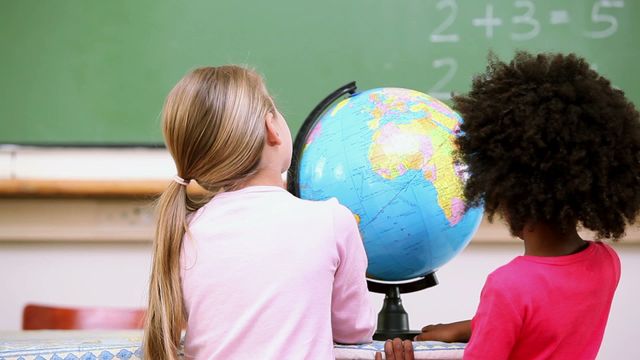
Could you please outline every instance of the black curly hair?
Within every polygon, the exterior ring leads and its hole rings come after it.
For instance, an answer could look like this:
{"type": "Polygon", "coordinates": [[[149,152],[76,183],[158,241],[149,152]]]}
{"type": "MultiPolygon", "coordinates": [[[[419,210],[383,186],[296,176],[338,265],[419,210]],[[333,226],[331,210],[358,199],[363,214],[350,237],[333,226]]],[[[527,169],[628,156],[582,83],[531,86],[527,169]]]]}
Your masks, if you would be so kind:
{"type": "Polygon", "coordinates": [[[513,234],[519,234],[527,223],[542,222],[567,232],[581,225],[596,232],[598,238],[621,238],[627,223],[632,224],[640,213],[640,117],[633,104],[626,99],[622,91],[613,87],[609,81],[591,69],[587,62],[574,54],[533,54],[518,52],[510,63],[501,62],[491,53],[486,72],[474,78],[469,94],[454,97],[454,107],[464,119],[457,142],[458,160],[467,164],[470,175],[463,191],[469,206],[483,205],[491,221],[495,212],[504,215],[513,234]]]}

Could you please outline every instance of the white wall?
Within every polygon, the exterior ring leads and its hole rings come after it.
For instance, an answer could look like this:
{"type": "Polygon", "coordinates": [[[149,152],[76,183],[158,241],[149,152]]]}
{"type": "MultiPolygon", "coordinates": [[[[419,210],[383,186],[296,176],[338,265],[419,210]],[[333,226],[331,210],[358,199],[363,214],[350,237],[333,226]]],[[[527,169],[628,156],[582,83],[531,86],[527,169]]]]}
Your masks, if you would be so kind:
{"type": "MultiPolygon", "coordinates": [[[[19,330],[21,322],[21,309],[27,302],[93,306],[114,306],[137,307],[145,304],[147,282],[150,265],[150,244],[144,242],[122,243],[0,242],[0,330],[19,330]]],[[[459,256],[438,272],[440,285],[418,293],[403,295],[404,305],[410,315],[410,321],[413,329],[431,323],[454,321],[471,317],[475,310],[480,290],[487,274],[493,269],[519,254],[519,244],[480,244],[470,246],[459,256]]],[[[640,359],[640,347],[630,345],[637,341],[637,326],[640,322],[640,283],[633,277],[640,272],[640,245],[617,245],[623,264],[623,276],[614,302],[610,319],[599,359],[640,359]]],[[[383,295],[371,294],[376,308],[382,305],[383,295]]]]}
{"type": "Polygon", "coordinates": [[[151,244],[147,242],[125,243],[103,243],[11,242],[0,243],[0,279],[2,291],[0,298],[0,330],[18,330],[21,326],[21,312],[24,305],[32,302],[39,303],[78,306],[112,306],[135,307],[145,306],[151,251],[151,244]]]}

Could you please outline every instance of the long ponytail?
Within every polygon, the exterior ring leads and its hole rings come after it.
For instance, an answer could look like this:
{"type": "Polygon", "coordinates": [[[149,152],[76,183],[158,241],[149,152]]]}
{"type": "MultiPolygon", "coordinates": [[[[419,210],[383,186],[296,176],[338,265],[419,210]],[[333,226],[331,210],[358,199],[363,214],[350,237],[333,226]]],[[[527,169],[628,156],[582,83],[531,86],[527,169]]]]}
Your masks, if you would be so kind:
{"type": "Polygon", "coordinates": [[[186,198],[186,187],[173,181],[161,196],[158,202],[158,220],[153,251],[153,261],[149,289],[149,303],[145,325],[144,358],[152,360],[158,359],[177,360],[180,341],[180,334],[185,322],[181,289],[179,260],[182,242],[186,229],[186,217],[187,213],[186,198]]]}

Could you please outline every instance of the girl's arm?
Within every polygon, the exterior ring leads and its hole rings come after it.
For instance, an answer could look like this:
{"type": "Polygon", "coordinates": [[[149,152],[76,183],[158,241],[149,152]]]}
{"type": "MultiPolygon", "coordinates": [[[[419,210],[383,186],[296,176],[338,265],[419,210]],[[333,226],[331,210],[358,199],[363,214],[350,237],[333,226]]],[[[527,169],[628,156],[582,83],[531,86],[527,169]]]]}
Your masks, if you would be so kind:
{"type": "Polygon", "coordinates": [[[511,352],[517,340],[518,335],[521,331],[523,311],[519,302],[514,300],[513,289],[513,282],[510,275],[505,278],[503,271],[496,275],[496,271],[489,275],[481,293],[479,306],[473,319],[472,334],[465,349],[464,358],[471,360],[495,360],[508,359],[511,352]]]}
{"type": "Polygon", "coordinates": [[[333,337],[335,342],[346,344],[364,343],[371,342],[373,333],[375,329],[375,313],[371,304],[366,282],[367,258],[354,216],[348,209],[336,203],[333,209],[335,237],[338,255],[338,266],[334,275],[331,310],[333,337]]]}
{"type": "Polygon", "coordinates": [[[454,342],[468,342],[471,336],[471,320],[467,320],[445,324],[428,325],[422,328],[422,333],[415,337],[415,341],[431,341],[454,342]]]}

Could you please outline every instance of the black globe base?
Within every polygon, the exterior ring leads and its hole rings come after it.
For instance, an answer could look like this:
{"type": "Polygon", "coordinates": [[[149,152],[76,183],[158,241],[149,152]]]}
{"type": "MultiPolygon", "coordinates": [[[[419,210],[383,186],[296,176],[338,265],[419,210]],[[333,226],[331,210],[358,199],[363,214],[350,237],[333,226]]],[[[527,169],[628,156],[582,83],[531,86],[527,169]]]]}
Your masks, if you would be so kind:
{"type": "Polygon", "coordinates": [[[408,293],[425,289],[437,285],[437,279],[433,272],[423,277],[408,283],[383,283],[372,280],[368,280],[368,287],[370,291],[385,294],[383,306],[378,315],[377,330],[373,337],[374,340],[384,340],[396,338],[407,339],[411,340],[421,332],[417,330],[410,330],[408,315],[403,306],[400,293],[408,293]]]}
{"type": "Polygon", "coordinates": [[[397,332],[389,331],[377,331],[373,336],[373,340],[385,341],[389,339],[399,338],[403,340],[414,340],[415,336],[416,336],[422,332],[415,330],[409,330],[405,331],[401,331],[397,332]]]}

